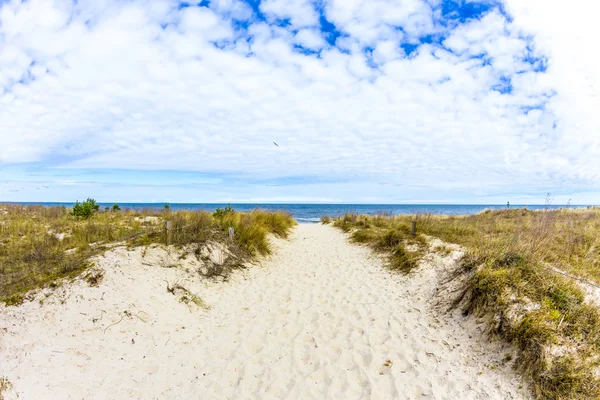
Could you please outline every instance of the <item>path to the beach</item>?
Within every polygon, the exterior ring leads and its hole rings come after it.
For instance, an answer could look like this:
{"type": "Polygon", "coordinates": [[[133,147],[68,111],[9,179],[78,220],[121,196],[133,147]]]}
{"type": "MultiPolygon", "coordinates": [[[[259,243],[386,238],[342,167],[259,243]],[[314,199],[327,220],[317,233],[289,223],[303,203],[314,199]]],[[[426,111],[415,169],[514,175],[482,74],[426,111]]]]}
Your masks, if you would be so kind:
{"type": "Polygon", "coordinates": [[[288,240],[277,240],[273,257],[228,283],[209,285],[198,283],[192,288],[211,306],[208,311],[178,302],[166,289],[166,281],[190,284],[184,266],[169,268],[159,267],[159,255],[116,249],[100,260],[99,266],[107,271],[101,286],[92,288],[80,283],[68,289],[62,299],[51,296],[41,305],[38,299],[18,307],[0,309],[0,376],[7,376],[15,388],[7,396],[19,393],[21,399],[426,399],[519,399],[527,396],[516,374],[502,361],[507,350],[501,351],[498,344],[490,344],[474,326],[455,315],[442,315],[430,307],[437,280],[436,268],[425,268],[409,276],[390,273],[383,268],[381,259],[366,248],[350,244],[344,235],[333,227],[314,225],[299,225],[288,240]]]}

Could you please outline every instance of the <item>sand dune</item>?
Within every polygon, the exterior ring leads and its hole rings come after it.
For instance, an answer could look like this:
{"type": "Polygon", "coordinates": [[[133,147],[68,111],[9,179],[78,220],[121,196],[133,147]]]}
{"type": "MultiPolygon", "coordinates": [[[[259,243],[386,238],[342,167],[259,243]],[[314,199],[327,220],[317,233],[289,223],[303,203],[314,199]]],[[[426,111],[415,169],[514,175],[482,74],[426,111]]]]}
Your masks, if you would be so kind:
{"type": "Polygon", "coordinates": [[[129,251],[124,248],[116,248],[97,260],[97,267],[106,273],[98,288],[81,281],[60,289],[46,297],[45,291],[20,307],[0,308],[0,377],[7,377],[14,387],[4,394],[6,398],[33,399],[439,399],[528,399],[527,391],[504,358],[511,351],[488,341],[474,321],[455,314],[444,314],[431,306],[442,271],[460,255],[455,251],[445,258],[436,256],[409,277],[390,273],[382,267],[382,261],[368,249],[349,244],[344,235],[329,226],[299,225],[289,241],[276,241],[275,255],[258,266],[237,274],[227,283],[205,282],[198,277],[194,260],[182,260],[159,249],[129,251]],[[169,292],[176,282],[198,296],[211,308],[179,301],[186,293],[169,292]]]}

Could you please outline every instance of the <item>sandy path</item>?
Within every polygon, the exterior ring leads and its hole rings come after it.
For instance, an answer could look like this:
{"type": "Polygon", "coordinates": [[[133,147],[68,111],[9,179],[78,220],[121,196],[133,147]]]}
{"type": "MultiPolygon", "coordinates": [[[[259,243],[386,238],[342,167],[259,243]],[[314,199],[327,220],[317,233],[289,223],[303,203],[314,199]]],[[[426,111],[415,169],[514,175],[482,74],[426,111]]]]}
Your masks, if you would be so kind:
{"type": "Polygon", "coordinates": [[[515,399],[527,396],[515,374],[499,362],[506,352],[487,343],[471,324],[462,325],[458,316],[436,317],[429,305],[437,277],[433,268],[408,277],[388,273],[368,249],[348,244],[344,236],[333,228],[317,225],[299,225],[289,241],[278,241],[276,254],[261,267],[255,268],[229,283],[208,285],[191,281],[182,268],[162,268],[143,262],[139,251],[114,250],[99,262],[107,275],[100,287],[90,288],[82,283],[73,285],[62,299],[51,295],[41,306],[37,299],[17,308],[0,309],[0,377],[7,376],[15,388],[6,397],[20,395],[20,399],[286,399],[515,399]],[[207,311],[177,302],[165,288],[166,282],[184,281],[212,307],[207,311]]]}

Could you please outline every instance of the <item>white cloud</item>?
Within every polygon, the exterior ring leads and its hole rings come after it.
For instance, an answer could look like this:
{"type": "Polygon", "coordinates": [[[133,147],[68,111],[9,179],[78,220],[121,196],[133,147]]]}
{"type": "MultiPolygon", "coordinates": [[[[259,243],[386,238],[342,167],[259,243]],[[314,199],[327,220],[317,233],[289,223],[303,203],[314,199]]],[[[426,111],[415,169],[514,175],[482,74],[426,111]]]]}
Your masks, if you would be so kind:
{"type": "Polygon", "coordinates": [[[570,4],[559,2],[543,2],[538,0],[523,3],[511,0],[507,2],[508,9],[514,17],[514,24],[533,37],[535,49],[548,57],[548,68],[544,78],[526,77],[519,84],[524,85],[530,83],[534,88],[551,87],[557,94],[548,102],[547,109],[556,116],[557,129],[555,134],[548,137],[547,159],[544,168],[552,168],[555,163],[562,166],[559,176],[564,180],[577,179],[597,184],[600,179],[600,163],[598,159],[600,148],[600,67],[600,54],[594,50],[597,46],[598,28],[596,15],[600,12],[600,7],[597,3],[580,1],[570,4]]]}
{"type": "Polygon", "coordinates": [[[373,52],[373,58],[376,63],[380,64],[384,64],[390,61],[403,57],[403,53],[401,49],[399,41],[385,40],[378,43],[373,52]]]}
{"type": "Polygon", "coordinates": [[[253,18],[253,11],[247,4],[242,1],[238,0],[212,0],[210,3],[210,7],[218,12],[236,20],[241,21],[249,20],[253,18]]]}
{"type": "Polygon", "coordinates": [[[320,30],[312,29],[301,29],[295,36],[295,42],[303,47],[310,49],[317,50],[327,46],[325,41],[320,33],[320,30]]]}
{"type": "Polygon", "coordinates": [[[313,5],[313,2],[309,0],[264,0],[260,2],[260,9],[269,19],[288,20],[293,27],[299,28],[318,25],[319,21],[319,16],[313,5]]]}
{"type": "MultiPolygon", "coordinates": [[[[183,170],[228,174],[244,179],[275,179],[289,177],[320,177],[348,182],[340,194],[312,185],[310,194],[291,188],[270,189],[271,198],[296,197],[350,199],[374,190],[382,201],[398,201],[407,193],[427,199],[435,190],[454,196],[558,190],[600,190],[600,143],[598,53],[593,51],[597,32],[591,11],[583,13],[562,3],[508,1],[507,8],[514,17],[512,22],[497,10],[448,32],[435,21],[439,13],[423,0],[328,1],[322,12],[342,33],[335,46],[328,46],[319,30],[319,13],[311,2],[263,1],[260,6],[268,21],[261,21],[244,2],[227,0],[211,3],[211,7],[178,7],[170,1],[84,2],[35,0],[2,3],[0,12],[0,166],[37,161],[68,168],[183,170]],[[408,58],[400,45],[430,34],[445,35],[444,45],[422,44],[408,58]],[[523,59],[527,57],[548,57],[546,73],[523,59]],[[318,55],[296,52],[294,44],[320,51],[318,55]],[[232,19],[251,21],[247,30],[237,27],[232,19]],[[289,19],[290,26],[272,26],[273,19],[289,19]]],[[[220,198],[236,197],[225,190],[220,198]]],[[[253,198],[263,197],[257,188],[253,198]]]]}
{"type": "Polygon", "coordinates": [[[435,28],[432,20],[433,12],[431,7],[427,2],[420,0],[399,0],[395,1],[385,0],[333,0],[326,3],[325,9],[327,18],[342,30],[363,44],[372,45],[381,40],[391,39],[403,35],[403,31],[410,36],[416,37],[434,32],[435,28]],[[396,27],[402,26],[402,31],[396,27]]]}

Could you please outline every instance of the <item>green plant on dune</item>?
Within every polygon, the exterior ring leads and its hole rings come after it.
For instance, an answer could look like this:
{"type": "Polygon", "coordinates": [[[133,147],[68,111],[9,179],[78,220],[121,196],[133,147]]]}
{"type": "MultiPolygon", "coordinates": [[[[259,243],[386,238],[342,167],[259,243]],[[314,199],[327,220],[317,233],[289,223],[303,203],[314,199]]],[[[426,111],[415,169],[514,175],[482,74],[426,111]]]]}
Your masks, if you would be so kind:
{"type": "Polygon", "coordinates": [[[228,215],[236,213],[235,212],[235,211],[231,206],[229,203],[225,208],[218,208],[214,211],[213,216],[213,217],[218,219],[222,219],[228,215]]]}
{"type": "Polygon", "coordinates": [[[71,214],[72,216],[79,217],[86,219],[90,218],[94,213],[99,210],[99,206],[94,199],[89,198],[82,203],[76,202],[72,209],[71,214]]]}

